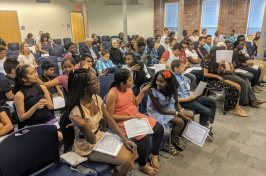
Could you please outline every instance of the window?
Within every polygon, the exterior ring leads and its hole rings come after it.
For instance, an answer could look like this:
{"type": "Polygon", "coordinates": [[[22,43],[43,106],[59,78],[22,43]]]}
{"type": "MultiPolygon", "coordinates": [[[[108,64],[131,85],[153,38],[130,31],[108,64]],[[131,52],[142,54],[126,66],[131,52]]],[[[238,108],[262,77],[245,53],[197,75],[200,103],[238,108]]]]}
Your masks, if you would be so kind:
{"type": "Polygon", "coordinates": [[[201,27],[201,32],[203,28],[207,29],[207,34],[214,36],[215,32],[217,29],[218,24],[219,12],[220,0],[203,0],[202,6],[202,10],[201,27]]]}
{"type": "Polygon", "coordinates": [[[165,3],[165,20],[164,18],[165,23],[164,26],[169,29],[175,32],[176,32],[178,28],[177,29],[178,25],[178,3],[165,3]]]}
{"type": "Polygon", "coordinates": [[[253,33],[256,33],[257,31],[261,31],[262,23],[264,14],[264,10],[266,2],[266,0],[250,0],[250,6],[249,15],[247,31],[247,35],[249,35],[253,33]]]}

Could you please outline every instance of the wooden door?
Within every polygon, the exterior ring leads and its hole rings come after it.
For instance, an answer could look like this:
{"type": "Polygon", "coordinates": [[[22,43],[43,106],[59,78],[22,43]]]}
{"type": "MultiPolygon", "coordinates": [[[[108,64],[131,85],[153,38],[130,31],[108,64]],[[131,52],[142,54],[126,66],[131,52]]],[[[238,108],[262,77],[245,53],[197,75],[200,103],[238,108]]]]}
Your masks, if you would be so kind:
{"type": "Polygon", "coordinates": [[[85,40],[84,24],[83,15],[81,12],[70,12],[71,21],[72,29],[72,36],[74,43],[78,44],[80,42],[84,42],[85,40]]]}
{"type": "Polygon", "coordinates": [[[17,13],[16,11],[0,11],[0,37],[3,38],[6,44],[14,42],[19,43],[21,43],[21,38],[19,26],[18,20],[17,13]]]}

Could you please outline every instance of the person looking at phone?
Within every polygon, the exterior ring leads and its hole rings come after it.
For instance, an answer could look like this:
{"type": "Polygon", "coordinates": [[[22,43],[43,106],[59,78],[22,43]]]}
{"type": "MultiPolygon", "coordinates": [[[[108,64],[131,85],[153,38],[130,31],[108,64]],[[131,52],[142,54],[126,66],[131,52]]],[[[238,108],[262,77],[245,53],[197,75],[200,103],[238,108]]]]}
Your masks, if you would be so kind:
{"type": "Polygon", "coordinates": [[[110,73],[113,73],[118,69],[109,58],[110,56],[110,52],[108,50],[104,49],[100,52],[101,57],[97,63],[96,62],[96,67],[95,67],[97,71],[97,73],[99,76],[110,73]]]}

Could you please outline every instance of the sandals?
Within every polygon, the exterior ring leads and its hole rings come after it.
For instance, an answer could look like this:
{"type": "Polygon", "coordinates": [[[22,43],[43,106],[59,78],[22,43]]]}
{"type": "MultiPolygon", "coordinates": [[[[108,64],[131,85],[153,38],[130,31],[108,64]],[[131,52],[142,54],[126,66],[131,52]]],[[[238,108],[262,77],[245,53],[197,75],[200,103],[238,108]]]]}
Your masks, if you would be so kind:
{"type": "Polygon", "coordinates": [[[164,150],[168,152],[172,155],[174,156],[178,156],[180,154],[173,145],[165,144],[164,146],[164,150]]]}
{"type": "Polygon", "coordinates": [[[243,117],[247,117],[248,116],[245,111],[240,108],[238,108],[238,109],[232,112],[232,114],[237,115],[243,117]]]}
{"type": "Polygon", "coordinates": [[[182,151],[184,151],[186,146],[185,146],[179,138],[178,136],[174,141],[173,139],[173,144],[175,145],[177,150],[182,151]]]}
{"type": "Polygon", "coordinates": [[[159,169],[154,168],[146,164],[145,166],[139,166],[139,170],[144,173],[150,176],[153,176],[159,173],[159,169]]]}
{"type": "Polygon", "coordinates": [[[149,154],[148,157],[150,161],[151,166],[156,169],[159,169],[159,159],[158,155],[149,154]]]}

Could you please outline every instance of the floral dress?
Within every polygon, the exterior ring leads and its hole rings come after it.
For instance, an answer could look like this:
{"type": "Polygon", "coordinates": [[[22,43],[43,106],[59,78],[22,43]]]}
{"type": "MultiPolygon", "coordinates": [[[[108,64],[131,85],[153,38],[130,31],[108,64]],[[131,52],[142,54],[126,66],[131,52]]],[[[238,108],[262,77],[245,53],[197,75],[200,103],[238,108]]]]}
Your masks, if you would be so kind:
{"type": "MultiPolygon", "coordinates": [[[[236,87],[230,84],[223,81],[221,81],[215,78],[210,78],[204,77],[204,81],[208,83],[207,86],[208,88],[215,89],[224,89],[225,95],[224,110],[227,111],[234,109],[237,103],[239,97],[239,93],[236,87]]],[[[208,69],[208,73],[214,74],[217,75],[218,67],[218,65],[215,60],[210,60],[212,61],[207,60],[202,62],[202,67],[208,69]]]]}

